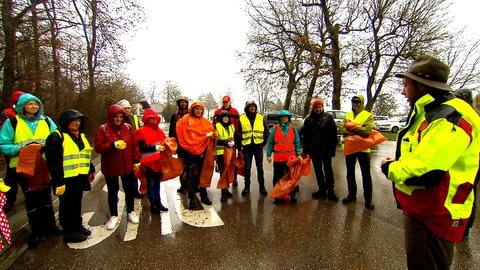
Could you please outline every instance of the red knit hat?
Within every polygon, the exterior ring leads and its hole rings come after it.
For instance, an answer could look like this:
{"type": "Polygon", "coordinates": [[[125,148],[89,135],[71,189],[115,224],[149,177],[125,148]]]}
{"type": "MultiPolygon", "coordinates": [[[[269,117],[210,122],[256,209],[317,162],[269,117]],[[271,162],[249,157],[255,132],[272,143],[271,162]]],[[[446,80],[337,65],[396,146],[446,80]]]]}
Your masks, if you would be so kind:
{"type": "Polygon", "coordinates": [[[324,102],[320,99],[314,99],[312,103],[312,108],[314,108],[318,106],[322,106],[323,108],[324,102]]]}
{"type": "Polygon", "coordinates": [[[12,94],[12,95],[10,99],[10,107],[14,108],[14,104],[15,106],[19,98],[24,92],[20,90],[16,91],[12,94]]]}

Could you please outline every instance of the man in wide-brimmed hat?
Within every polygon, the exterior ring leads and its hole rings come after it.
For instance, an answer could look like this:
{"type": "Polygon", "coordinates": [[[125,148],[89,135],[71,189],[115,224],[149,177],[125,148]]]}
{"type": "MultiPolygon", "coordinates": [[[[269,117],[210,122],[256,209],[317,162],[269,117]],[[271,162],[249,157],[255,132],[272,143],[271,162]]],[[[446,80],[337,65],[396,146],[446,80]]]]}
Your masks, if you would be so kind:
{"type": "Polygon", "coordinates": [[[394,76],[404,79],[402,93],[412,106],[406,127],[399,132],[397,139],[396,158],[385,158],[382,162],[382,171],[394,184],[395,199],[405,215],[405,245],[408,269],[449,269],[453,259],[453,243],[461,241],[471,212],[474,199],[473,189],[475,175],[479,167],[480,131],[478,125],[480,118],[470,106],[452,94],[452,89],[447,83],[450,69],[446,64],[431,56],[422,56],[413,62],[409,70],[394,76]]]}

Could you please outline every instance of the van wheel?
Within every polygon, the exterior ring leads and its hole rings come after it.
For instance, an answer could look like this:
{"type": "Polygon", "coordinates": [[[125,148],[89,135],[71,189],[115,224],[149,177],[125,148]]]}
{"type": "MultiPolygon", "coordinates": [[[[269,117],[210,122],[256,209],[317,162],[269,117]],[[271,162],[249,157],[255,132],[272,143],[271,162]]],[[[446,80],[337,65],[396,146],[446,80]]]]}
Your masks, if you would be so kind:
{"type": "Polygon", "coordinates": [[[397,133],[399,129],[399,128],[395,126],[394,127],[393,126],[391,130],[392,132],[393,133],[397,133]]]}

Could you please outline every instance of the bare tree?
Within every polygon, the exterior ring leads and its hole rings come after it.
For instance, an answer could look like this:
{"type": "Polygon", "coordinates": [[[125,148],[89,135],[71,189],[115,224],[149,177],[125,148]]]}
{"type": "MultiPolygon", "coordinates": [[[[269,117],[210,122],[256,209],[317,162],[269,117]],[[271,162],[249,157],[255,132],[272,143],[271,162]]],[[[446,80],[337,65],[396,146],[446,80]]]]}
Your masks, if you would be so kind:
{"type": "Polygon", "coordinates": [[[364,43],[358,47],[363,47],[366,57],[365,67],[367,80],[366,91],[367,98],[366,109],[370,110],[380,94],[385,83],[391,76],[393,70],[399,61],[416,57],[421,53],[434,53],[443,42],[453,39],[447,31],[447,25],[450,21],[445,11],[447,6],[447,0],[432,0],[416,1],[400,0],[378,1],[371,0],[365,5],[363,14],[366,18],[366,27],[365,38],[358,38],[364,43]]]}
{"type": "Polygon", "coordinates": [[[5,42],[2,62],[3,78],[3,82],[1,96],[1,101],[4,106],[8,105],[9,96],[13,93],[16,80],[15,71],[15,63],[17,52],[17,32],[20,25],[24,23],[24,17],[29,13],[32,8],[46,0],[29,1],[31,3],[23,5],[16,3],[12,0],[2,0],[0,8],[1,10],[1,17],[4,42],[5,42]]]}
{"type": "MultiPolygon", "coordinates": [[[[279,88],[286,88],[284,108],[289,110],[292,97],[299,81],[309,76],[311,76],[315,69],[319,70],[321,61],[310,61],[319,55],[312,57],[312,53],[321,53],[322,47],[310,43],[308,36],[310,31],[308,27],[312,18],[307,10],[302,10],[299,1],[288,0],[290,1],[268,1],[264,4],[259,4],[249,1],[249,15],[251,19],[251,30],[248,36],[248,43],[251,49],[249,53],[249,65],[244,71],[247,75],[247,82],[251,82],[257,77],[270,76],[279,88]]],[[[254,81],[252,85],[260,85],[254,81]]]]}

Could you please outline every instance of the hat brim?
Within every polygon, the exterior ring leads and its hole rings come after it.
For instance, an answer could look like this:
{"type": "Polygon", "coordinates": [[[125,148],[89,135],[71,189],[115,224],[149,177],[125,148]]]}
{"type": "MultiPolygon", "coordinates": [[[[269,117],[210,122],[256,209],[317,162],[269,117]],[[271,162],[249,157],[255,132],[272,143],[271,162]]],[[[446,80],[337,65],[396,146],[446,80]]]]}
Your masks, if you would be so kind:
{"type": "Polygon", "coordinates": [[[447,84],[442,82],[429,80],[408,72],[401,72],[403,73],[398,73],[394,75],[395,77],[400,78],[406,77],[411,79],[415,81],[431,87],[436,89],[448,91],[453,91],[453,89],[447,84]]]}

